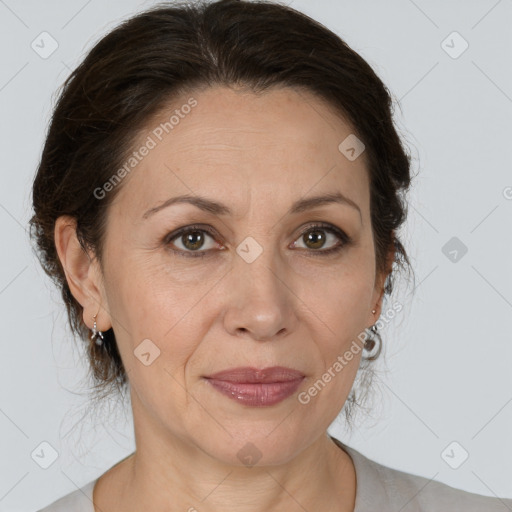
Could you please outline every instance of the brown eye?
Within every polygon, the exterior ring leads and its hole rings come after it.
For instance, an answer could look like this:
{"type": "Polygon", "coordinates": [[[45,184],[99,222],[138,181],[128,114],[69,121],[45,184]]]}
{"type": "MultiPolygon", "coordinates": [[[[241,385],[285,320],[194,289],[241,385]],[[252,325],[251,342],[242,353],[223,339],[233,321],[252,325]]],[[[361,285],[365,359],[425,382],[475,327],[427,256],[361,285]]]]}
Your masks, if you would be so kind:
{"type": "MultiPolygon", "coordinates": [[[[216,233],[213,229],[207,226],[188,226],[170,234],[164,240],[165,245],[173,252],[185,257],[202,257],[209,256],[214,253],[210,250],[217,248],[222,250],[223,248],[215,239],[216,233]],[[210,244],[208,247],[208,239],[211,239],[210,244]]],[[[326,255],[337,252],[351,243],[351,238],[338,228],[329,224],[326,225],[321,224],[308,227],[300,236],[298,240],[305,246],[301,248],[298,241],[293,242],[293,247],[298,247],[314,255],[326,255]],[[329,246],[324,249],[327,244],[329,246]]]]}
{"type": "Polygon", "coordinates": [[[213,236],[213,230],[211,234],[209,229],[190,226],[168,236],[165,243],[170,246],[170,250],[181,254],[185,256],[200,257],[205,256],[209,253],[209,249],[216,248],[216,242],[213,236]],[[208,247],[208,239],[212,240],[211,241],[208,247]]]}
{"type": "MultiPolygon", "coordinates": [[[[350,237],[336,227],[329,225],[321,224],[310,226],[304,231],[302,233],[298,240],[299,240],[304,244],[304,248],[314,255],[325,255],[337,252],[350,243],[351,241],[350,237]],[[329,246],[325,249],[322,248],[327,244],[329,246]],[[336,239],[339,242],[336,244],[336,239]]],[[[297,241],[292,245],[295,247],[300,247],[297,241]]]]}
{"type": "Polygon", "coordinates": [[[192,250],[196,250],[201,248],[204,244],[205,238],[203,232],[198,230],[194,230],[196,231],[191,231],[186,234],[181,235],[180,241],[186,249],[192,250]]]}
{"type": "Polygon", "coordinates": [[[315,229],[308,232],[302,236],[305,244],[310,248],[315,249],[319,249],[325,244],[327,237],[324,230],[319,229],[315,229]]]}
{"type": "MultiPolygon", "coordinates": [[[[330,241],[336,242],[336,239],[345,242],[344,237],[332,228],[321,225],[319,226],[311,226],[305,231],[301,235],[299,239],[304,243],[306,249],[317,251],[322,248],[330,241]]],[[[325,250],[332,249],[332,245],[325,250]]],[[[293,246],[297,247],[297,241],[293,246]]]]}

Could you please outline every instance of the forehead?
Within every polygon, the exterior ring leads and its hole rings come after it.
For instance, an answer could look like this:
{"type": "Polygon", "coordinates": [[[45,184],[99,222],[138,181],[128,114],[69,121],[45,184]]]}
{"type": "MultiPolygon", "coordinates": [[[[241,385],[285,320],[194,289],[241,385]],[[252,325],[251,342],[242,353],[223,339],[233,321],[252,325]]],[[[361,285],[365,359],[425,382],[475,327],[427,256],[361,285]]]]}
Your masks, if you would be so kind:
{"type": "Polygon", "coordinates": [[[150,148],[125,178],[115,206],[134,221],[148,208],[174,195],[195,193],[216,198],[230,205],[241,217],[251,201],[263,204],[281,204],[283,209],[299,197],[338,190],[359,204],[362,210],[368,208],[368,181],[365,153],[351,162],[339,149],[339,145],[353,133],[353,128],[336,113],[332,107],[310,93],[289,88],[272,89],[262,94],[222,87],[214,87],[186,95],[172,102],[172,106],[161,111],[147,123],[140,133],[134,151],[146,146],[150,148]]]}

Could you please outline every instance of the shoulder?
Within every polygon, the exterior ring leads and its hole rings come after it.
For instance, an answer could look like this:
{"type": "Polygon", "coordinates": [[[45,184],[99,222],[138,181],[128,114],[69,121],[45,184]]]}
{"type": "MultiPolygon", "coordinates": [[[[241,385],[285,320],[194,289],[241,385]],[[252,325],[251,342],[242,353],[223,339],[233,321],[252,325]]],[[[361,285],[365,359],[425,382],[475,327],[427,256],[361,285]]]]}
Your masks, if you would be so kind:
{"type": "Polygon", "coordinates": [[[512,512],[512,499],[484,496],[457,489],[438,481],[391,468],[371,460],[353,448],[342,445],[354,462],[357,481],[356,504],[355,512],[365,512],[369,510],[412,512],[442,512],[460,510],[468,512],[512,512]]]}
{"type": "Polygon", "coordinates": [[[394,494],[392,498],[403,506],[403,512],[421,511],[432,512],[451,510],[463,510],[467,512],[512,512],[512,499],[485,496],[458,489],[438,481],[389,468],[384,466],[379,466],[380,473],[388,483],[394,494]]]}
{"type": "Polygon", "coordinates": [[[55,501],[44,508],[37,511],[38,512],[95,512],[92,499],[94,486],[97,480],[95,480],[55,501]]]}

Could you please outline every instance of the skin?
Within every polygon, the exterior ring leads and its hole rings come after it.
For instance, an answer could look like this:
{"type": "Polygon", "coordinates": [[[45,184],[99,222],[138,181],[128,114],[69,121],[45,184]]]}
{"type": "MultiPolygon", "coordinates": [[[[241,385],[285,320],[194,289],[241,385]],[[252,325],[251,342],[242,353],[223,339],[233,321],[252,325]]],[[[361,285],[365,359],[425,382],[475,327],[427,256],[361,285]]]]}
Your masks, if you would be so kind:
{"type": "MultiPolygon", "coordinates": [[[[365,154],[350,162],[337,147],[354,130],[323,101],[303,91],[279,87],[259,96],[249,91],[218,86],[191,94],[199,103],[124,179],[108,215],[104,268],[80,249],[70,217],[59,217],[55,230],[56,244],[71,291],[84,309],[83,320],[91,329],[95,313],[99,331],[113,327],[129,380],[135,430],[136,452],[101,476],[93,492],[96,511],[180,510],[185,511],[354,511],[357,478],[351,459],[325,433],[340,412],[353,384],[362,354],[358,352],[307,405],[299,403],[297,394],[311,387],[380,315],[385,274],[376,274],[365,154]],[[268,367],[276,364],[301,370],[306,377],[294,395],[270,407],[250,407],[231,400],[212,388],[202,377],[235,366],[268,367]],[[185,193],[204,196],[227,204],[234,215],[213,215],[188,204],[174,204],[143,220],[143,213],[171,197],[185,193]],[[193,223],[212,226],[218,235],[206,234],[195,250],[210,252],[205,258],[187,258],[169,250],[195,251],[181,236],[166,244],[165,236],[193,223]],[[308,242],[301,231],[317,221],[334,225],[354,240],[330,257],[319,253],[341,242],[326,230],[324,244],[308,242]],[[360,210],[336,202],[291,215],[286,213],[293,202],[302,198],[337,190],[355,202],[360,210]],[[264,249],[251,264],[238,255],[235,248],[249,235],[264,249]],[[133,353],[143,339],[151,339],[161,354],[147,367],[133,353]],[[254,467],[244,465],[236,453],[249,442],[256,446],[262,456],[254,467]]],[[[169,112],[162,112],[141,133],[141,144],[161,120],[169,119],[169,112]]]]}

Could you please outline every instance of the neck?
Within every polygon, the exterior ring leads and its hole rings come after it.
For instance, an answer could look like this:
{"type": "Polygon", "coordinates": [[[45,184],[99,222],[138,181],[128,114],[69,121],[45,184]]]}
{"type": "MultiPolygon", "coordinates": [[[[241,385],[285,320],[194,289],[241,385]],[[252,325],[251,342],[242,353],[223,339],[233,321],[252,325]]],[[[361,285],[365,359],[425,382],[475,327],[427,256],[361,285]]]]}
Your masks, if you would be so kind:
{"type": "Polygon", "coordinates": [[[353,512],[355,503],[355,472],[350,456],[327,435],[323,435],[290,461],[282,465],[244,467],[226,465],[214,459],[193,445],[177,440],[173,443],[163,444],[145,443],[143,439],[139,439],[137,451],[125,461],[124,489],[118,499],[119,509],[127,512],[133,510],[174,510],[210,512],[260,512],[317,510],[342,512],[353,512]]]}

